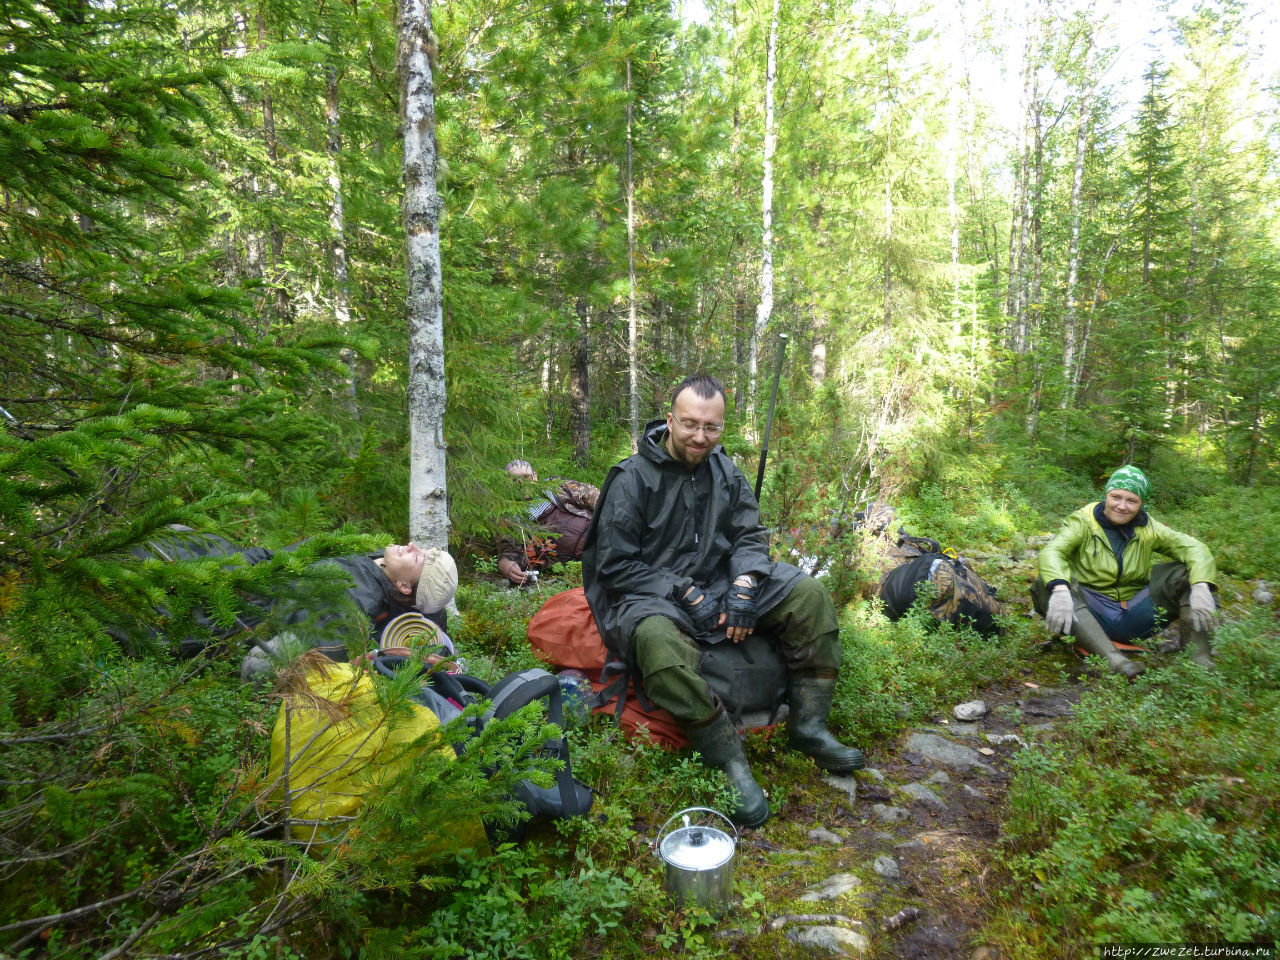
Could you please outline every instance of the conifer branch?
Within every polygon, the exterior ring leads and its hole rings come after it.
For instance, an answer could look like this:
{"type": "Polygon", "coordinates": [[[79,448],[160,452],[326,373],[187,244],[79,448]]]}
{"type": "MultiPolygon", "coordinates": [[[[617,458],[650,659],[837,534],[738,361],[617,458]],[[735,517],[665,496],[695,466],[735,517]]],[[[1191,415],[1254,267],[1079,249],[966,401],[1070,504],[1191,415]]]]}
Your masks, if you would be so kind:
{"type": "Polygon", "coordinates": [[[30,115],[40,112],[66,110],[71,109],[75,106],[68,100],[45,104],[22,104],[0,105],[0,115],[13,117],[23,123],[30,115]]]}

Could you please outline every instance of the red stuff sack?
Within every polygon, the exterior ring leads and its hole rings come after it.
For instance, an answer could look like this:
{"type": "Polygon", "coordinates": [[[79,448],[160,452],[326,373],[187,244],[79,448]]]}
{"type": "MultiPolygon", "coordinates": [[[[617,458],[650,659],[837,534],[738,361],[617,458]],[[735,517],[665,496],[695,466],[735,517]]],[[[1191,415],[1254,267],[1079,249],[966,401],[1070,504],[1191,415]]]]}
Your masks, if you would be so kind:
{"type": "MultiPolygon", "coordinates": [[[[585,673],[597,695],[614,680],[601,681],[601,675],[608,659],[607,651],[585,597],[584,588],[576,588],[551,596],[532,618],[527,629],[527,636],[534,653],[554,670],[577,669],[585,673]]],[[[661,746],[674,749],[688,746],[688,741],[669,711],[655,707],[650,711],[643,710],[633,684],[628,687],[623,709],[618,720],[630,740],[638,736],[639,727],[646,728],[649,739],[661,746]]],[[[616,696],[609,701],[593,708],[595,712],[613,716],[616,712],[616,696]]]]}

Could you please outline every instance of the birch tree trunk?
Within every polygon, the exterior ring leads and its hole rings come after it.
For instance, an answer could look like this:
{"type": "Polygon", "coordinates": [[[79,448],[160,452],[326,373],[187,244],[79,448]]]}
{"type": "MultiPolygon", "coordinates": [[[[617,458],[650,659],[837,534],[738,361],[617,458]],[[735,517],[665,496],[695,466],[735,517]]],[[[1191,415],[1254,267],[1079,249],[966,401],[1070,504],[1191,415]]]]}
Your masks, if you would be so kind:
{"type": "Polygon", "coordinates": [[[948,126],[945,146],[950,250],[951,294],[951,308],[950,313],[953,341],[956,351],[960,349],[963,335],[961,312],[960,211],[956,187],[958,172],[959,134],[959,108],[957,84],[953,84],[952,93],[948,101],[948,126]]]}
{"type": "MultiPolygon", "coordinates": [[[[1037,435],[1043,388],[1043,367],[1038,346],[1044,311],[1042,281],[1043,247],[1042,217],[1044,178],[1043,147],[1043,101],[1040,96],[1039,83],[1039,68],[1037,63],[1032,90],[1033,151],[1032,158],[1033,180],[1028,215],[1030,234],[1029,266],[1030,276],[1023,311],[1025,317],[1026,345],[1032,361],[1032,381],[1028,399],[1026,422],[1026,434],[1034,441],[1037,435]]],[[[1047,16],[1043,22],[1047,40],[1048,21],[1047,16]]]]}
{"type": "Polygon", "coordinates": [[[626,64],[626,84],[627,96],[626,119],[626,182],[628,269],[628,374],[629,408],[631,430],[631,452],[637,453],[640,430],[638,385],[638,344],[639,336],[637,310],[634,216],[635,186],[633,164],[633,119],[631,61],[628,57],[626,64]]]}
{"type": "Polygon", "coordinates": [[[814,387],[820,387],[825,381],[827,375],[828,353],[827,339],[829,323],[826,315],[814,315],[812,322],[813,342],[810,354],[810,372],[814,387]]]}
{"type": "MultiPolygon", "coordinates": [[[[750,331],[753,321],[749,315],[746,265],[735,253],[745,248],[744,238],[735,218],[732,248],[734,282],[733,291],[733,355],[736,387],[733,399],[733,412],[740,420],[744,415],[749,388],[745,389],[742,378],[747,362],[750,344],[750,331]]],[[[732,115],[730,139],[730,155],[735,161],[741,154],[742,133],[740,83],[740,38],[738,5],[735,1],[731,6],[731,81],[732,115]]],[[[734,175],[731,186],[735,201],[742,201],[744,177],[734,175]]]]}
{"type": "Polygon", "coordinates": [[[548,447],[552,445],[554,424],[554,408],[552,400],[552,387],[554,338],[548,336],[541,366],[541,390],[544,401],[544,434],[548,447]]]}
{"type": "Polygon", "coordinates": [[[886,335],[892,330],[892,283],[891,250],[893,234],[892,170],[894,141],[893,137],[894,79],[892,69],[893,43],[891,35],[885,38],[886,45],[884,67],[885,149],[885,154],[882,164],[884,172],[883,195],[882,269],[882,323],[886,335]]]}
{"type": "Polygon", "coordinates": [[[1079,263],[1080,259],[1081,202],[1084,166],[1088,141],[1090,114],[1095,80],[1092,76],[1093,39],[1091,34],[1087,41],[1082,70],[1082,89],[1078,106],[1075,155],[1069,213],[1070,233],[1067,276],[1063,314],[1063,347],[1062,376],[1065,387],[1059,402],[1059,409],[1066,410],[1073,406],[1075,381],[1074,375],[1077,332],[1079,263]]]}
{"type": "Polygon", "coordinates": [[[407,292],[406,309],[409,331],[408,401],[410,428],[410,476],[409,537],[422,546],[448,547],[446,456],[443,423],[446,401],[439,224],[442,202],[436,186],[437,165],[433,69],[436,53],[429,0],[399,0],[397,63],[401,87],[404,187],[404,224],[407,253],[407,292]]]}
{"type": "Polygon", "coordinates": [[[589,458],[590,436],[589,387],[589,354],[590,315],[587,303],[579,297],[575,306],[580,325],[578,338],[575,345],[570,372],[571,429],[574,446],[576,463],[581,467],[586,467],[589,458]]]}
{"type": "MultiPolygon", "coordinates": [[[[349,275],[345,237],[345,216],[340,163],[341,139],[339,104],[339,78],[337,68],[330,64],[326,69],[326,119],[327,129],[326,148],[329,165],[327,181],[330,189],[330,205],[329,218],[335,323],[344,331],[348,330],[351,322],[349,292],[349,275]]],[[[357,401],[355,357],[351,348],[344,348],[341,355],[348,369],[346,389],[349,412],[353,419],[359,421],[359,409],[357,401]]]]}
{"type": "Polygon", "coordinates": [[[1020,354],[1025,352],[1027,339],[1025,306],[1026,300],[1026,257],[1028,237],[1028,209],[1030,201],[1031,151],[1030,133],[1033,31],[1029,23],[1024,51],[1023,80],[1021,99],[1022,113],[1019,154],[1019,172],[1014,193],[1014,215],[1011,222],[1008,266],[1007,270],[1008,288],[1006,300],[1006,314],[1010,317],[1009,346],[1012,351],[1020,354]]]}
{"type": "Polygon", "coordinates": [[[1087,310],[1084,330],[1079,342],[1068,388],[1073,401],[1078,392],[1083,376],[1083,372],[1090,342],[1093,319],[1101,296],[1108,264],[1118,246],[1121,237],[1116,236],[1112,241],[1098,269],[1097,281],[1087,310]]]}
{"type": "Polygon", "coordinates": [[[774,91],[777,69],[777,52],[780,0],[773,0],[771,20],[767,51],[765,86],[765,127],[763,161],[762,202],[762,241],[761,296],[751,334],[749,349],[749,379],[746,422],[748,439],[753,442],[757,439],[755,395],[757,391],[760,344],[770,321],[773,305],[774,264],[773,259],[773,162],[777,137],[775,125],[774,91]]]}

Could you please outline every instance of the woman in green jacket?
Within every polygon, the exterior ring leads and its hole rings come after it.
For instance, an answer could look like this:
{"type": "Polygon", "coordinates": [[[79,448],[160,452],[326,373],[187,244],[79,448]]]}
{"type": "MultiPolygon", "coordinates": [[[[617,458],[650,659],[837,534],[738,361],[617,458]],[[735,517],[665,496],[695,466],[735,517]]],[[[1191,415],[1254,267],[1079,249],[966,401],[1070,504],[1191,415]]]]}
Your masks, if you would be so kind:
{"type": "Polygon", "coordinates": [[[1144,666],[1125,657],[1113,644],[1149,637],[1158,629],[1157,608],[1163,613],[1162,622],[1179,619],[1181,637],[1197,663],[1212,669],[1211,636],[1215,607],[1213,595],[1216,567],[1212,554],[1202,542],[1153,520],[1142,507],[1150,491],[1149,481],[1136,466],[1124,466],[1114,472],[1106,484],[1103,500],[1086,506],[1067,517],[1059,531],[1039,554],[1039,577],[1032,589],[1033,602],[1052,633],[1071,634],[1085,651],[1106,658],[1112,671],[1133,678],[1144,671],[1144,666]],[[1179,562],[1153,563],[1154,552],[1174,558],[1179,562]]]}

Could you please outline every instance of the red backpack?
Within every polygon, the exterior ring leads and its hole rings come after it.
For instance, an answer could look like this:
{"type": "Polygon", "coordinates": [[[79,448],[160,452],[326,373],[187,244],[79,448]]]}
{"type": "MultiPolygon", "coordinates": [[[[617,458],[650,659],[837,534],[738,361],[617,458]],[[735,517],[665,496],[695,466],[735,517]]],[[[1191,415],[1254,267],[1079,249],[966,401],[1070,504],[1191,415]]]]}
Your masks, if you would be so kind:
{"type": "MultiPolygon", "coordinates": [[[[576,669],[586,674],[596,695],[610,686],[611,677],[601,680],[609,657],[582,588],[577,588],[551,596],[532,618],[527,629],[527,637],[536,655],[549,664],[553,670],[576,669]]],[[[616,710],[616,696],[593,708],[596,713],[614,714],[629,738],[640,736],[642,727],[654,743],[672,749],[685,747],[689,743],[669,711],[655,707],[646,712],[632,684],[627,691],[620,715],[616,710]]]]}

